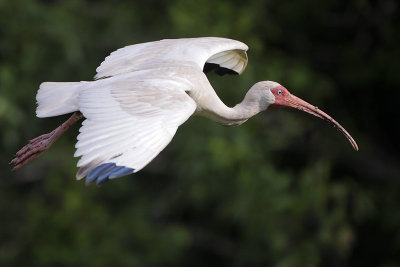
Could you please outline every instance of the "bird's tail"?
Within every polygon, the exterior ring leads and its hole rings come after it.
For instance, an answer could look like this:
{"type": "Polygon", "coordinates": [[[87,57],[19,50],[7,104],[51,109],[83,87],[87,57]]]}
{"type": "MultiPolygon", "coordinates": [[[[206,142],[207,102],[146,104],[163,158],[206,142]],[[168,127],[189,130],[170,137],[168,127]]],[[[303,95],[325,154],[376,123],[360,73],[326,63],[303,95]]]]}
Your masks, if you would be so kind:
{"type": "Polygon", "coordinates": [[[41,84],[36,96],[37,104],[36,115],[41,118],[44,117],[49,117],[56,116],[73,112],[79,110],[78,103],[78,96],[80,89],[88,82],[45,82],[41,84]]]}

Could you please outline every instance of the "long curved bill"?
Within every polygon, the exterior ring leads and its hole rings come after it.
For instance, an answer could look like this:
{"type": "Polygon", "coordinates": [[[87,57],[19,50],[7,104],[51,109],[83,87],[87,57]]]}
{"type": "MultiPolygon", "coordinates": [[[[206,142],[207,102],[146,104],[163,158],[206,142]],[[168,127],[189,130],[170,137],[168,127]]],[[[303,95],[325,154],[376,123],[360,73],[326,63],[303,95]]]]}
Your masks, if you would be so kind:
{"type": "Polygon", "coordinates": [[[291,94],[289,94],[289,96],[285,98],[286,102],[287,102],[287,106],[303,111],[320,118],[328,122],[338,129],[339,129],[339,131],[343,133],[351,144],[354,149],[354,150],[358,151],[358,146],[356,142],[348,132],[336,121],[330,116],[321,110],[317,107],[312,105],[301,99],[291,94]]]}

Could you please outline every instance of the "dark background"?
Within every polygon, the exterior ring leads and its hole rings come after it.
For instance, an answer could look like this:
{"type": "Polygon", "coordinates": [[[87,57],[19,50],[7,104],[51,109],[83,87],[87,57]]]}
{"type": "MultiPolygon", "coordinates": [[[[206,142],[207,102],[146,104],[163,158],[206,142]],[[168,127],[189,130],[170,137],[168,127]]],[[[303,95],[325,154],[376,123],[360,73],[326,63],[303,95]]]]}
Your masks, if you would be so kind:
{"type": "Polygon", "coordinates": [[[7,266],[280,266],[400,266],[400,197],[399,130],[400,40],[399,4],[396,0],[373,1],[362,0],[352,1],[244,1],[210,0],[88,1],[0,0],[0,183],[0,266],[7,266]],[[35,94],[41,82],[91,80],[97,67],[110,52],[126,45],[162,39],[201,36],[222,36],[240,40],[249,45],[249,66],[242,76],[208,76],[223,101],[232,106],[241,100],[250,86],[261,79],[278,81],[296,95],[320,107],[342,124],[358,142],[361,151],[355,152],[340,133],[322,121],[297,111],[271,110],[258,115],[239,127],[227,128],[200,117],[193,117],[179,129],[173,141],[154,161],[137,174],[109,182],[103,186],[86,186],[75,178],[77,160],[73,155],[79,125],[75,126],[41,157],[14,174],[7,164],[17,150],[30,139],[54,128],[68,116],[43,119],[35,118],[35,94]]]}

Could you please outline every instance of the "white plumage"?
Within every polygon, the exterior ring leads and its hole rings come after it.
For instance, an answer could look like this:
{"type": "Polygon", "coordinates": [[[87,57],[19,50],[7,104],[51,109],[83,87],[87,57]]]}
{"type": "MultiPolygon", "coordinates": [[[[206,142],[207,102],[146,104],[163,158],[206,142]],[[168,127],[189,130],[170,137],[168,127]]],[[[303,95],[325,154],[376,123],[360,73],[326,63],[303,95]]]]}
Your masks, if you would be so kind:
{"type": "Polygon", "coordinates": [[[78,167],[88,166],[78,173],[78,178],[84,177],[94,167],[101,163],[111,162],[119,166],[129,167],[138,171],[154,158],[172,139],[178,127],[192,115],[196,108],[195,102],[184,92],[191,88],[183,82],[176,82],[170,78],[157,75],[158,79],[153,79],[153,75],[146,70],[134,72],[98,81],[90,85],[79,94],[79,109],[86,118],[78,136],[77,150],[74,156],[83,156],[78,163],[78,167]]]}
{"type": "Polygon", "coordinates": [[[201,70],[206,62],[221,64],[221,67],[232,69],[241,74],[244,70],[247,64],[247,57],[246,52],[249,48],[244,43],[237,41],[223,38],[207,37],[202,38],[194,38],[170,39],[133,45],[119,49],[111,53],[101,64],[96,70],[97,72],[95,79],[112,76],[119,74],[140,70],[148,69],[155,70],[161,68],[168,68],[172,66],[198,66],[201,70]]]}
{"type": "MultiPolygon", "coordinates": [[[[41,85],[37,95],[37,117],[48,117],[79,111],[85,116],[78,138],[75,156],[81,158],[78,163],[79,171],[76,178],[82,179],[97,167],[109,163],[107,170],[121,166],[137,172],[149,163],[172,139],[178,127],[183,123],[197,110],[207,116],[214,116],[209,111],[220,105],[224,106],[215,93],[203,72],[204,63],[208,62],[241,74],[247,65],[246,45],[238,41],[221,38],[202,38],[165,40],[128,46],[111,53],[97,69],[96,81],[88,82],[70,82],[66,83],[46,82],[41,85]],[[214,97],[214,101],[199,105],[194,101],[214,97]]],[[[101,179],[98,175],[92,178],[89,182],[97,178],[100,183],[112,176],[101,179]]]]}
{"type": "MultiPolygon", "coordinates": [[[[186,39],[164,40],[128,46],[111,53],[97,69],[96,80],[88,82],[72,82],[64,83],[46,82],[41,84],[37,96],[37,117],[50,117],[77,111],[81,112],[85,118],[78,137],[75,156],[79,157],[77,179],[87,176],[87,185],[96,180],[99,185],[107,180],[139,171],[158,155],[172,139],[180,125],[195,113],[209,118],[223,125],[239,125],[249,118],[272,105],[278,107],[290,107],[302,110],[332,123],[345,134],[357,151],[357,144],[342,126],[321,110],[292,95],[280,84],[270,81],[259,82],[252,86],[241,103],[232,108],[226,106],[218,97],[203,71],[217,68],[217,73],[231,73],[242,74],[247,64],[246,45],[238,41],[222,38],[207,37],[186,39]]],[[[49,147],[66,128],[61,127],[50,134],[40,137],[17,153],[17,158],[11,161],[17,165],[14,169],[19,168],[49,147]],[[47,144],[41,147],[41,139],[46,139],[47,144]]]]}
{"type": "Polygon", "coordinates": [[[38,105],[36,112],[37,117],[42,118],[47,117],[56,116],[69,113],[79,110],[79,104],[77,100],[80,89],[88,82],[45,82],[40,85],[36,98],[38,105]]]}

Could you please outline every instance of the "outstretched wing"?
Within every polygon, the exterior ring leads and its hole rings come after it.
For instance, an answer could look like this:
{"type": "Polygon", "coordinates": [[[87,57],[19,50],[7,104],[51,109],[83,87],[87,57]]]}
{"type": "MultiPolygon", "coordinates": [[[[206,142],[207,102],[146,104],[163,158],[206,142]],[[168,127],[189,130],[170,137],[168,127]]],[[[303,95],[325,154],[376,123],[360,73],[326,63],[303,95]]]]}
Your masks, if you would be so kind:
{"type": "Polygon", "coordinates": [[[77,174],[77,180],[87,176],[86,183],[89,184],[96,180],[98,185],[110,179],[115,178],[139,171],[161,152],[172,139],[178,127],[192,115],[196,108],[196,104],[185,92],[190,86],[183,81],[170,78],[166,79],[159,75],[155,79],[150,71],[139,71],[93,82],[89,87],[81,91],[79,97],[79,108],[86,119],[81,127],[76,146],[77,150],[74,156],[82,156],[77,165],[80,169],[77,174]]]}
{"type": "MultiPolygon", "coordinates": [[[[169,39],[133,45],[119,49],[111,53],[101,64],[96,70],[95,79],[113,76],[138,70],[149,69],[159,69],[163,67],[194,65],[205,71],[218,67],[239,74],[243,72],[247,65],[247,56],[246,52],[249,48],[243,43],[235,40],[213,37],[204,37],[202,38],[169,39]]],[[[226,73],[222,70],[221,74],[226,73]]]]}

